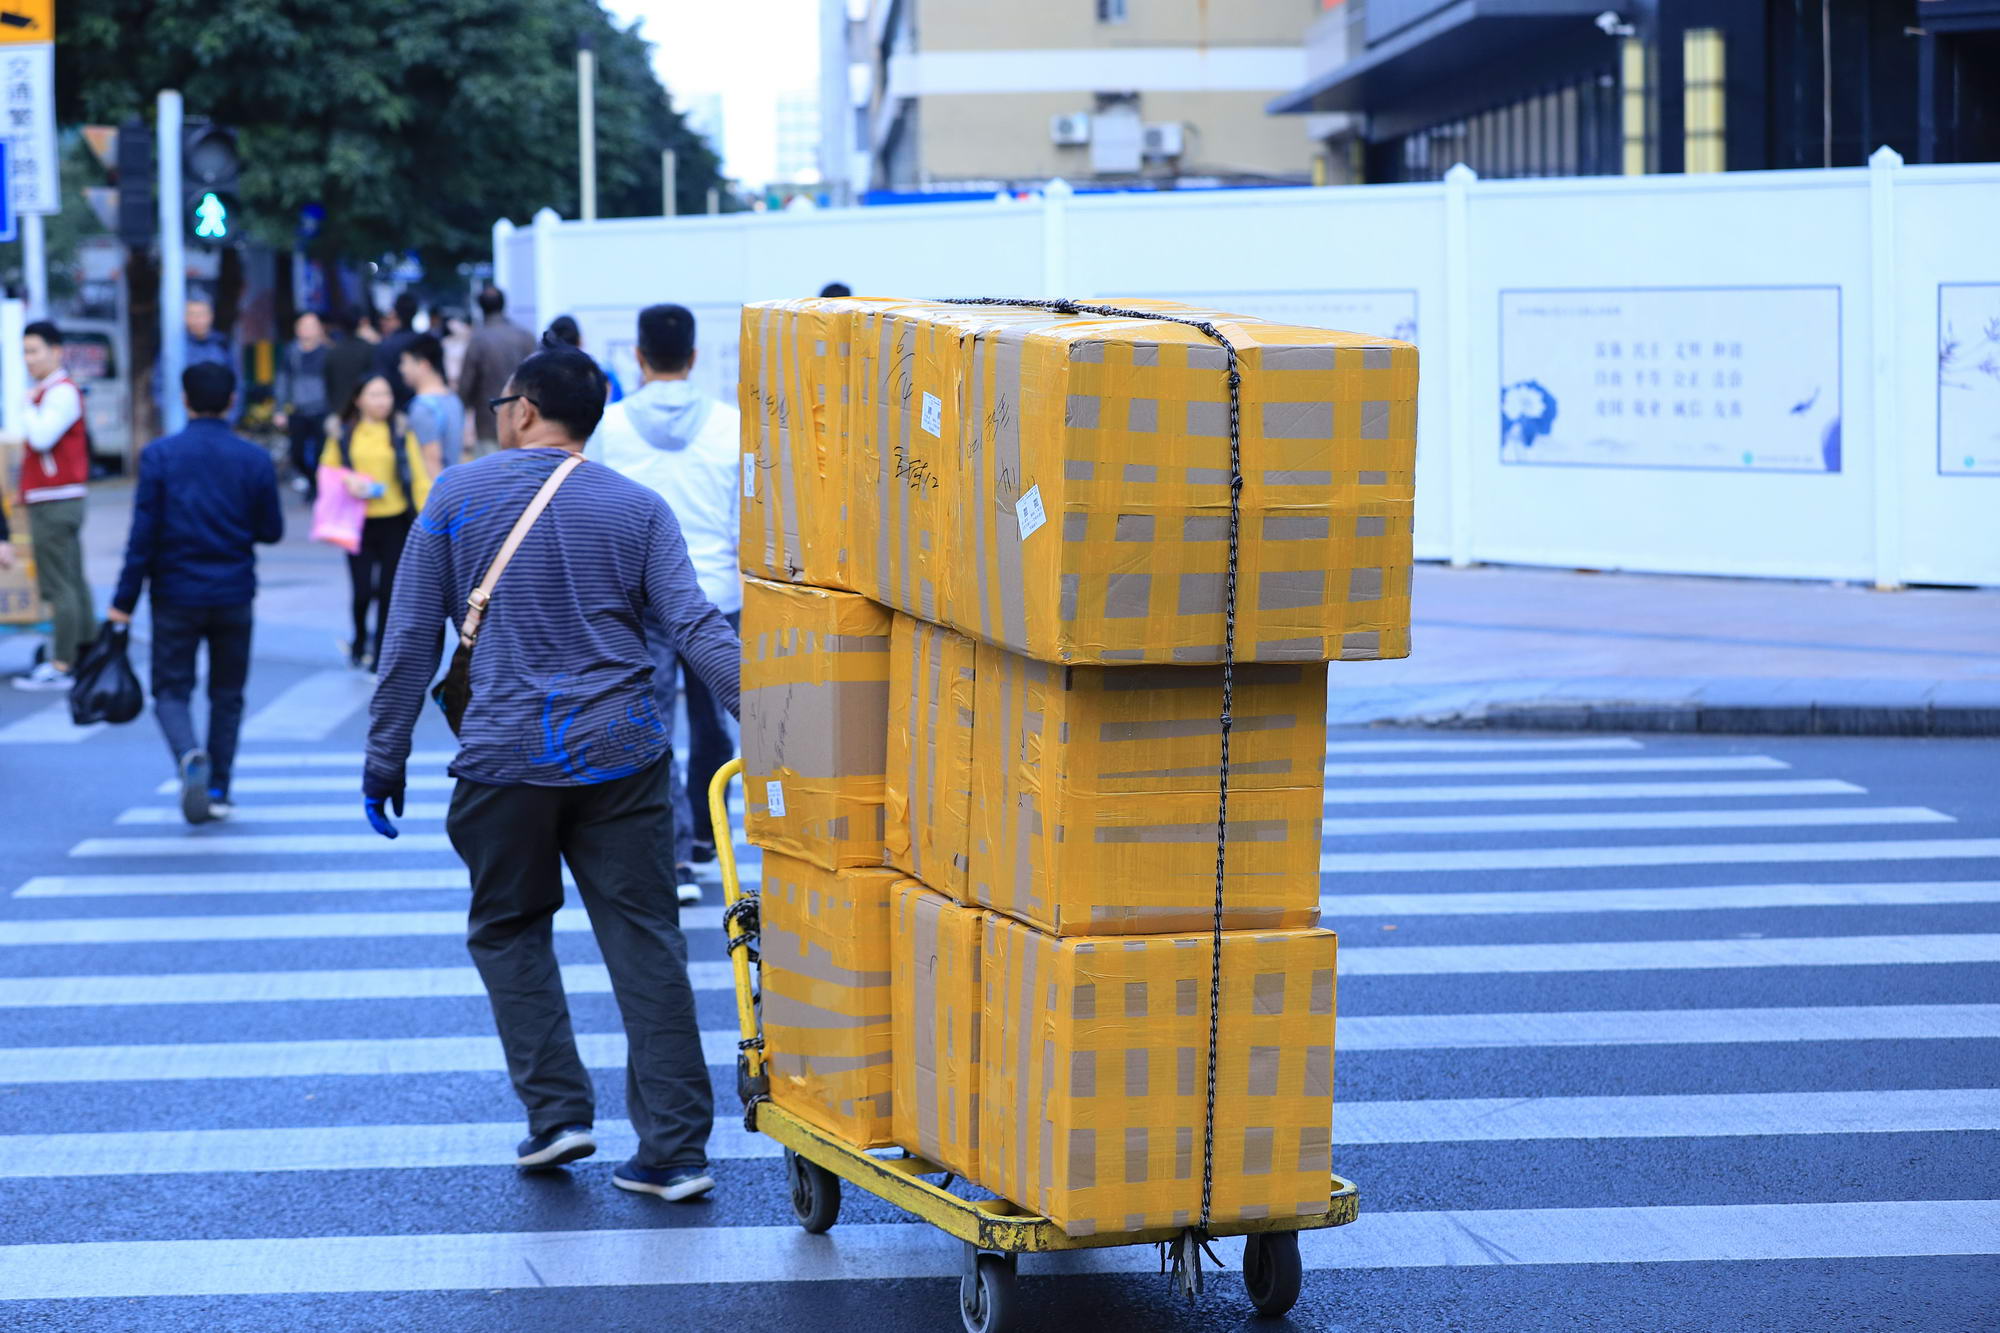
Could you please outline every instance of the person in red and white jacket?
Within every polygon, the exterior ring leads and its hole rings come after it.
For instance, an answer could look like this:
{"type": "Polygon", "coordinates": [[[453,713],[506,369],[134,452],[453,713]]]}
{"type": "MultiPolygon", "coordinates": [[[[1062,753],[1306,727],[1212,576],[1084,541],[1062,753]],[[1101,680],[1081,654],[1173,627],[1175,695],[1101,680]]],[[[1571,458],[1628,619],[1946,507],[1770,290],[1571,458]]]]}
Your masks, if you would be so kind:
{"type": "Polygon", "coordinates": [[[81,648],[95,638],[96,626],[92,595],[85,571],[81,536],[90,463],[81,392],[63,368],[63,337],[56,325],[43,319],[26,325],[22,353],[33,382],[25,415],[25,433],[3,437],[8,444],[24,445],[19,488],[35,561],[39,591],[50,607],[54,633],[49,657],[29,673],[14,679],[15,688],[30,690],[67,690],[71,668],[81,648]]]}

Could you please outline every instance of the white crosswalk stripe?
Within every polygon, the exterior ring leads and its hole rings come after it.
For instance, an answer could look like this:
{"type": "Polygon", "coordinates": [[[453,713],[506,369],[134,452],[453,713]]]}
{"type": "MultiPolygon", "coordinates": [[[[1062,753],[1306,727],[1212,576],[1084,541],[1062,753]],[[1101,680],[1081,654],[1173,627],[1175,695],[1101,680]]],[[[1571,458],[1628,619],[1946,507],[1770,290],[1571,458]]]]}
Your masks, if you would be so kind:
{"type": "MultiPolygon", "coordinates": [[[[1338,1142],[1345,1145],[1400,1143],[2000,1131],[2000,1091],[1978,1089],[1767,1094],[1626,1096],[1340,1103],[1334,1116],[1338,1142]]],[[[74,1176],[422,1169],[507,1165],[518,1122],[341,1126],[0,1135],[0,1179],[42,1179],[74,1176]]],[[[709,1144],[710,1157],[725,1160],[765,1159],[782,1155],[776,1140],[743,1130],[741,1116],[717,1117],[709,1144]]],[[[636,1144],[630,1126],[622,1120],[599,1120],[594,1129],[600,1156],[615,1159],[630,1154],[636,1144]]]]}
{"type": "MultiPolygon", "coordinates": [[[[0,1299],[528,1289],[566,1287],[852,1281],[871,1278],[956,1277],[963,1262],[963,1244],[928,1227],[891,1223],[849,1223],[830,1238],[806,1236],[794,1226],[680,1227],[619,1230],[78,1243],[0,1247],[0,1299]]],[[[1301,1235],[1301,1258],[1311,1270],[1839,1259],[1879,1256],[1943,1256],[1987,1253],[2000,1222],[2000,1201],[1947,1201],[1679,1206],[1366,1213],[1350,1227],[1301,1235]]],[[[1149,1247],[1112,1247],[1036,1257],[1034,1273],[1157,1273],[1157,1257],[1149,1247]]],[[[1223,1241],[1223,1258],[1239,1263],[1240,1243],[1223,1241]]]]}
{"type": "MultiPolygon", "coordinates": [[[[2000,963],[2000,934],[1949,935],[1452,946],[1348,947],[1341,952],[1341,972],[1348,977],[1503,973],[2000,963]]],[[[446,998],[485,995],[477,970],[467,966],[0,978],[0,1008],[446,998]]],[[[572,994],[611,993],[610,977],[602,964],[570,963],[561,968],[565,990],[572,994]]],[[[726,989],[734,985],[729,963],[698,960],[689,964],[690,982],[698,989],[726,989]]],[[[572,919],[563,924],[570,931],[588,928],[572,919]]]]}
{"type": "Polygon", "coordinates": [[[243,743],[282,741],[320,741],[339,729],[350,715],[367,704],[375,690],[373,679],[351,670],[323,670],[299,680],[244,719],[240,737],[243,743]]]}
{"type": "MultiPolygon", "coordinates": [[[[2000,1038],[2000,1005],[1966,1004],[1765,1009],[1371,1016],[1342,1019],[1337,1040],[1343,1052],[1779,1042],[2000,1038]]],[[[435,1037],[0,1048],[0,1085],[498,1072],[504,1069],[498,1039],[490,1036],[435,1037]]],[[[578,1034],[578,1055],[592,1068],[622,1068],[626,1058],[622,1033],[578,1034]]],[[[734,1065],[738,1034],[730,1028],[702,1032],[704,1055],[710,1065],[734,1065]]]]}
{"type": "Polygon", "coordinates": [[[79,727],[71,719],[67,698],[45,705],[0,728],[0,745],[74,744],[90,739],[106,730],[108,724],[100,723],[79,727]]]}
{"type": "Polygon", "coordinates": [[[1402,851],[1375,853],[1333,853],[1321,855],[1321,874],[1365,874],[1455,872],[1726,864],[1831,863],[1985,859],[2000,859],[2000,838],[1979,839],[1774,843],[1695,843],[1667,845],[1505,848],[1487,848],[1465,851],[1402,851]]]}
{"type": "MultiPolygon", "coordinates": [[[[1325,836],[1400,836],[1494,832],[1499,833],[1594,830],[1685,829],[1760,827],[1813,827],[1954,822],[1952,817],[1924,807],[1858,807],[1814,809],[1576,812],[1492,815],[1379,817],[1323,820],[1325,836]]],[[[361,818],[358,802],[238,805],[230,825],[298,823],[357,823],[361,818]]],[[[178,807],[135,807],[122,812],[115,822],[121,826],[179,826],[185,821],[178,807]]],[[[397,823],[445,820],[450,808],[446,802],[409,802],[397,823]]],[[[1340,802],[1328,801],[1327,808],[1337,808],[1340,802]]]]}
{"type": "MultiPolygon", "coordinates": [[[[1750,1194],[1772,1153],[1875,1162],[1888,1182],[1911,1153],[1963,1153],[2000,1131],[2000,1089],[1926,1086],[2000,1038],[2000,1003],[1960,980],[2000,963],[2000,928],[1968,911],[2000,903],[2000,838],[1977,806],[1940,791],[1821,775],[1823,748],[1620,737],[1346,733],[1327,744],[1322,911],[1343,936],[1336,1147],[1461,1144],[1529,1167],[1518,1208],[1452,1212],[1380,1211],[1365,1180],[1362,1222],[1301,1239],[1309,1268],[1935,1258],[2000,1251],[2000,1201],[1943,1197],[1846,1202],[1837,1187],[1787,1184],[1780,1204],[1750,1194]],[[1545,1180],[1714,1159],[1718,1175],[1696,1205],[1539,1208],[1545,1180]],[[1673,975],[1670,1004],[1701,994],[1705,1008],[1592,1007],[1649,1002],[1652,974],[1673,975]],[[1636,1087],[1592,1074],[1651,1063],[1687,1073],[1636,1087]],[[1423,1013],[1444,992],[1394,978],[1449,978],[1454,1013],[1423,1013]],[[1768,1005],[1768,999],[1846,1000],[1963,1001],[1768,1005]],[[1526,1071],[1519,1095],[1486,1070],[1526,1071]],[[1537,1087],[1543,1067],[1585,1087],[1537,1087]]],[[[0,916],[0,1087],[19,1094],[0,1140],[0,1182],[94,1198],[186,1189],[190,1224],[100,1242],[73,1228],[49,1244],[0,1244],[0,1300],[195,1295],[227,1327],[239,1293],[467,1292],[502,1302],[510,1289],[956,1277],[961,1248],[926,1226],[847,1222],[822,1239],[786,1227],[683,1225],[628,1230],[460,1232],[434,1213],[406,1222],[396,1172],[487,1170],[480,1188],[514,1191],[511,1145],[521,1132],[478,976],[462,952],[468,879],[441,833],[450,751],[414,753],[404,835],[391,844],[359,825],[359,752],[315,743],[352,735],[366,682],[331,670],[302,677],[253,716],[231,824],[189,831],[168,799],[71,832],[70,864],[9,865],[15,916],[0,916]],[[348,1195],[364,1180],[388,1198],[377,1235],[212,1229],[214,1202],[303,1187],[348,1195]],[[403,1123],[293,1123],[333,1079],[340,1098],[392,1088],[403,1123]],[[492,1096],[475,1122],[434,1123],[415,1094],[452,1075],[492,1096]],[[99,1128],[48,1109],[115,1103],[131,1108],[99,1128]],[[257,1040],[177,1040],[234,1033],[238,1015],[257,1040]]],[[[683,911],[704,1018],[727,1025],[731,966],[714,941],[722,920],[712,876],[707,904],[683,911]]],[[[572,996],[604,996],[610,988],[574,891],[555,919],[572,996]]],[[[708,1151],[774,1189],[780,1145],[718,1116],[708,1151]]],[[[1153,1253],[1115,1249],[1030,1259],[1028,1275],[1153,1272],[1153,1253]]],[[[622,1032],[581,1032],[578,1053],[608,1089],[626,1061],[622,1032]]],[[[737,1032],[719,1025],[700,1034],[718,1088],[736,1063],[737,1032]]],[[[594,1174],[637,1148],[628,1123],[602,1119],[594,1174]]],[[[609,1008],[597,998],[577,1012],[602,1026],[609,1008]]],[[[759,856],[738,840],[752,888],[759,856]]]]}

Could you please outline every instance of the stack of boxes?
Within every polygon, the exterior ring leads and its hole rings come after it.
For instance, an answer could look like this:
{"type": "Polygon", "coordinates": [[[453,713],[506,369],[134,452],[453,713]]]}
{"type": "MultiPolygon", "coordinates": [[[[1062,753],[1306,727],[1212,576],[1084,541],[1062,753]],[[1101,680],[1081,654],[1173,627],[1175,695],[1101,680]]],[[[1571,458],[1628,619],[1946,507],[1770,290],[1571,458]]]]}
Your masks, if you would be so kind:
{"type": "Polygon", "coordinates": [[[1406,654],[1417,354],[1396,341],[1214,315],[1239,352],[1242,472],[1223,933],[1218,983],[1213,942],[1230,481],[1225,350],[1199,330],[1166,320],[845,298],[747,306],[743,326],[744,751],[748,834],[764,855],[764,1030],[775,1102],[861,1147],[899,1145],[1080,1235],[1188,1224],[1201,1207],[1212,995],[1218,1012],[1212,1217],[1219,1222],[1325,1211],[1330,1163],[1335,937],[1317,927],[1327,663],[1406,654]]]}

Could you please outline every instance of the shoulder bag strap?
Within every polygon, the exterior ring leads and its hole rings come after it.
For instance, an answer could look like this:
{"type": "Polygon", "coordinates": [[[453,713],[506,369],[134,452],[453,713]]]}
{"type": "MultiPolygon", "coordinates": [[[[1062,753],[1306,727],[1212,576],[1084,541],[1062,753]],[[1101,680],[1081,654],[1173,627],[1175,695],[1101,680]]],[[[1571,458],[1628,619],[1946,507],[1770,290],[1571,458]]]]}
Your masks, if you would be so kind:
{"type": "Polygon", "coordinates": [[[517,520],[481,581],[468,596],[467,610],[461,630],[461,643],[469,651],[475,644],[483,616],[499,578],[533,526],[551,501],[555,493],[572,472],[584,462],[580,455],[572,455],[564,460],[543,484],[517,520]]]}

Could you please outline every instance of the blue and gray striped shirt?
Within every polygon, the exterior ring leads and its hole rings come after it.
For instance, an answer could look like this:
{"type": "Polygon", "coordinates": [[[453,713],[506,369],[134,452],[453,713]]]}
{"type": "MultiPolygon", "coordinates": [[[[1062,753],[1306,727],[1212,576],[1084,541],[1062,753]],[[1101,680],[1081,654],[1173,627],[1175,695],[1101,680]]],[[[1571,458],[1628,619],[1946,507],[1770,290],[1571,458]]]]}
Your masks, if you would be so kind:
{"type": "MultiPolygon", "coordinates": [[[[656,763],[668,746],[668,726],[655,706],[645,631],[649,611],[663,625],[699,677],[733,716],[737,712],[740,652],[737,636],[698,588],[676,516],[655,493],[598,464],[585,463],[567,479],[514,556],[495,589],[470,664],[471,694],[452,775],[494,785],[575,786],[614,780],[656,763]]],[[[439,665],[443,621],[461,622],[467,601],[521,513],[566,453],[554,447],[504,451],[441,473],[412,529],[398,570],[371,718],[366,764],[377,777],[394,781],[404,774],[414,727],[439,665]]]]}

